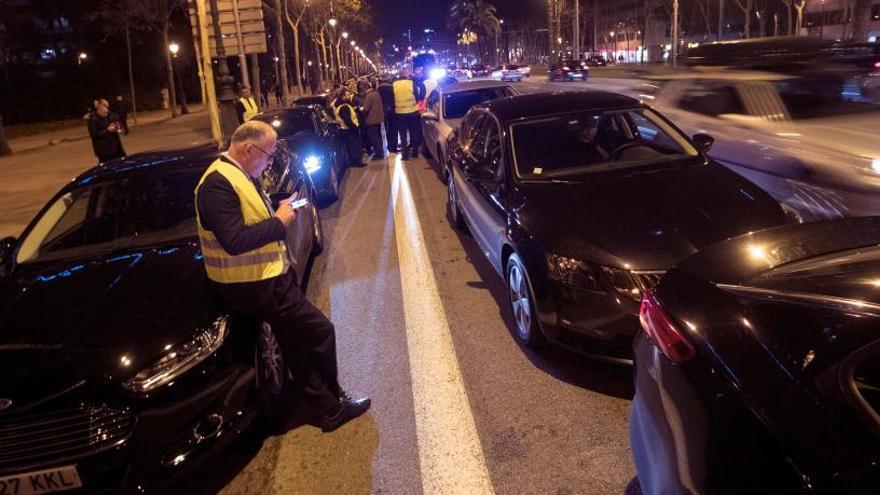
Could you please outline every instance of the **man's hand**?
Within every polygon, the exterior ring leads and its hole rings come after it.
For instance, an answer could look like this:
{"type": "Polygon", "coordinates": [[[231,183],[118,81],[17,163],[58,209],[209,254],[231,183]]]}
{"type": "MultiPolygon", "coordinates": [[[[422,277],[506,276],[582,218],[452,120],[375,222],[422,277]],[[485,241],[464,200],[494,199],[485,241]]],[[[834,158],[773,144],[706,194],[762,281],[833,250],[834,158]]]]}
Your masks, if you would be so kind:
{"type": "Polygon", "coordinates": [[[294,194],[289,197],[282,200],[279,204],[278,208],[275,213],[274,216],[281,220],[285,226],[289,226],[296,218],[296,211],[291,207],[291,203],[297,199],[297,195],[294,194]]]}

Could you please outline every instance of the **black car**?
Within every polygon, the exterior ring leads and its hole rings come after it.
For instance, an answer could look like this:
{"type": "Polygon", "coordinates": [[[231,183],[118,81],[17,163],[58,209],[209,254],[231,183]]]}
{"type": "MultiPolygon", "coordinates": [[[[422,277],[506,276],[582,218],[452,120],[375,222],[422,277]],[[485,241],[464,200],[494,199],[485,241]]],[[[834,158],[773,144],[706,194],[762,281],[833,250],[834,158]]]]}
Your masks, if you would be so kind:
{"type": "Polygon", "coordinates": [[[488,77],[490,73],[490,69],[484,65],[473,65],[468,71],[468,78],[488,77]]]}
{"type": "Polygon", "coordinates": [[[641,305],[642,324],[645,330],[634,341],[636,394],[631,408],[630,437],[639,480],[644,494],[675,493],[876,494],[880,488],[880,246],[880,218],[872,217],[787,226],[746,235],[710,247],[671,269],[641,305]]]}
{"type": "MultiPolygon", "coordinates": [[[[287,397],[289,384],[280,351],[267,324],[240,317],[219,302],[210,291],[196,232],[193,192],[206,168],[219,155],[214,147],[140,154],[102,164],[80,175],[53,197],[18,238],[0,240],[0,480],[6,494],[35,482],[42,488],[81,486],[88,493],[156,491],[184,470],[197,465],[252,423],[259,413],[278,414],[279,398],[287,397]]],[[[315,209],[298,216],[291,228],[291,263],[302,281],[310,254],[321,250],[321,231],[315,209]]],[[[295,190],[312,199],[307,174],[298,168],[283,172],[281,158],[263,180],[283,195],[295,190]]]]}
{"type": "Polygon", "coordinates": [[[274,127],[278,135],[279,141],[285,144],[290,153],[291,158],[306,170],[315,186],[317,198],[321,206],[327,205],[338,199],[341,179],[345,172],[346,156],[346,149],[341,137],[338,126],[320,106],[313,106],[307,107],[296,107],[272,111],[259,114],[254,119],[268,123],[274,127]]]}
{"type": "Polygon", "coordinates": [[[702,151],[659,113],[631,98],[601,91],[520,95],[495,100],[473,107],[448,143],[452,180],[448,181],[448,208],[451,221],[457,226],[467,225],[483,254],[508,283],[510,302],[516,322],[515,335],[527,345],[539,346],[546,337],[582,352],[624,359],[631,357],[631,340],[639,328],[637,315],[641,296],[671,266],[701,248],[739,234],[785,223],[786,217],[778,203],[755,186],[711,160],[703,152],[711,142],[709,135],[694,136],[702,151]],[[595,134],[592,144],[583,141],[585,134],[595,134]]]}
{"type": "Polygon", "coordinates": [[[607,62],[605,58],[599,55],[596,55],[589,57],[585,60],[585,65],[592,67],[603,67],[607,66],[607,62]]]}
{"type": "Polygon", "coordinates": [[[321,93],[307,96],[299,97],[293,100],[294,106],[307,106],[318,105],[325,109],[329,111],[329,100],[328,102],[329,94],[327,93],[321,93]]]}
{"type": "Polygon", "coordinates": [[[564,82],[577,80],[582,81],[587,81],[589,74],[589,67],[585,64],[575,59],[552,64],[549,68],[548,77],[549,82],[558,81],[564,82]]]}

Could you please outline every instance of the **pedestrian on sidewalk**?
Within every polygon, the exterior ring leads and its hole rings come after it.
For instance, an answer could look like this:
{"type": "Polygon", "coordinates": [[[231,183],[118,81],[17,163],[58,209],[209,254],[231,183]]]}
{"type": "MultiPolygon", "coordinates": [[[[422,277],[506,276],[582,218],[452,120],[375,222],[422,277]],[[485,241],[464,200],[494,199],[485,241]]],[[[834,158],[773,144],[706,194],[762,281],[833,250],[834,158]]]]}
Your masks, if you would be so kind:
{"type": "Polygon", "coordinates": [[[275,96],[276,102],[278,106],[282,106],[283,102],[282,97],[282,93],[280,84],[276,82],[273,87],[273,91],[275,96]]]}
{"type": "Polygon", "coordinates": [[[129,107],[122,95],[117,95],[114,100],[111,106],[111,112],[117,114],[125,136],[129,134],[128,117],[129,107]]]}
{"type": "Polygon", "coordinates": [[[274,160],[277,134],[269,124],[254,120],[240,126],[232,135],[230,148],[207,169],[195,191],[197,229],[208,277],[214,290],[234,309],[269,325],[279,345],[284,362],[291,374],[294,396],[302,396],[312,423],[326,432],[332,431],[366,412],[370,406],[370,398],[352,399],[339,385],[335,331],[334,326],[323,313],[308,301],[298,285],[286,242],[289,227],[297,218],[290,197],[281,201],[275,212],[257,182],[265,169],[274,160]]]}
{"type": "Polygon", "coordinates": [[[242,86],[240,92],[240,96],[234,105],[237,113],[239,124],[242,124],[250,120],[255,116],[260,113],[260,109],[255,99],[251,95],[249,86],[242,86]]]}
{"type": "Polygon", "coordinates": [[[268,99],[269,88],[268,84],[264,79],[261,84],[261,89],[260,96],[261,100],[262,108],[268,108],[269,104],[269,97],[268,99]]]}
{"type": "Polygon", "coordinates": [[[371,144],[372,152],[370,160],[378,160],[384,158],[385,154],[383,148],[381,133],[381,129],[382,125],[385,121],[385,115],[382,98],[378,90],[378,85],[375,82],[366,94],[363,107],[364,123],[367,135],[371,144]]]}
{"type": "Polygon", "coordinates": [[[91,138],[94,152],[98,159],[99,163],[126,156],[121,140],[120,135],[122,128],[118,115],[110,112],[109,105],[106,99],[102,99],[98,101],[95,113],[91,115],[88,124],[89,134],[91,138]]]}
{"type": "Polygon", "coordinates": [[[385,79],[379,84],[378,91],[382,100],[385,119],[384,124],[384,128],[388,152],[396,154],[398,143],[394,107],[394,95],[391,79],[385,79]]]}

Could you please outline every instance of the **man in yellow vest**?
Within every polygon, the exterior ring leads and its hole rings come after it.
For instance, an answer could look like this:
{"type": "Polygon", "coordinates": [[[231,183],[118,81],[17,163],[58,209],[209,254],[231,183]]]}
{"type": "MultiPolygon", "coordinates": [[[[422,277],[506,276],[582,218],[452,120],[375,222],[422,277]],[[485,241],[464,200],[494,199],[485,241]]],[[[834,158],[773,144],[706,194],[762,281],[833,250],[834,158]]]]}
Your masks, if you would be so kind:
{"type": "Polygon", "coordinates": [[[348,163],[350,167],[362,167],[366,166],[363,160],[360,132],[360,124],[357,112],[352,102],[353,93],[348,88],[339,88],[340,96],[333,102],[333,111],[336,119],[340,126],[341,133],[345,143],[347,152],[349,158],[348,163]]]}
{"type": "Polygon", "coordinates": [[[249,87],[243,86],[241,90],[240,98],[236,101],[235,106],[238,117],[239,125],[251,120],[255,116],[260,113],[260,109],[255,100],[250,93],[249,87]]]}
{"type": "Polygon", "coordinates": [[[287,229],[295,219],[296,213],[289,199],[282,200],[276,212],[257,182],[265,169],[273,160],[277,137],[273,127],[255,120],[240,126],[232,135],[230,148],[207,169],[195,191],[197,227],[207,274],[217,292],[235,310],[269,324],[279,344],[284,361],[292,373],[293,383],[301,392],[314,424],[329,432],[364,413],[370,406],[369,398],[353,399],[343,392],[338,383],[335,331],[333,324],[306,299],[297,284],[286,244],[287,229]]]}
{"type": "Polygon", "coordinates": [[[400,78],[393,82],[394,105],[395,119],[399,141],[399,148],[405,161],[417,157],[422,138],[420,116],[418,109],[418,102],[425,97],[425,88],[421,82],[411,79],[408,71],[402,71],[400,78]]]}

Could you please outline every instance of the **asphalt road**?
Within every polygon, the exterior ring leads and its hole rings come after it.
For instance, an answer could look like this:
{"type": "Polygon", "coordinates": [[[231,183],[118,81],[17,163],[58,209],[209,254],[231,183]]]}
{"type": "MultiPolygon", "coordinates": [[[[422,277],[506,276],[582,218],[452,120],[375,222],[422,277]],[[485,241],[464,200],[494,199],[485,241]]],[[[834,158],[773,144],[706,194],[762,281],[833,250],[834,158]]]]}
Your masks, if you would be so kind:
{"type": "Polygon", "coordinates": [[[249,434],[204,471],[187,481],[187,490],[232,493],[493,493],[621,494],[634,475],[627,433],[629,403],[633,392],[629,368],[600,364],[555,348],[538,353],[519,347],[511,333],[512,323],[506,300],[506,288],[468,235],[453,231],[445,215],[445,187],[432,163],[423,159],[407,162],[393,158],[349,171],[344,180],[342,200],[321,212],[328,244],[324,254],[315,259],[307,294],[336,323],[342,384],[353,393],[370,395],[374,406],[367,415],[329,435],[306,425],[277,435],[249,434]],[[437,367],[453,371],[441,380],[430,380],[437,367]]]}

